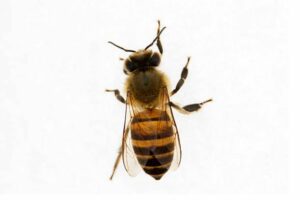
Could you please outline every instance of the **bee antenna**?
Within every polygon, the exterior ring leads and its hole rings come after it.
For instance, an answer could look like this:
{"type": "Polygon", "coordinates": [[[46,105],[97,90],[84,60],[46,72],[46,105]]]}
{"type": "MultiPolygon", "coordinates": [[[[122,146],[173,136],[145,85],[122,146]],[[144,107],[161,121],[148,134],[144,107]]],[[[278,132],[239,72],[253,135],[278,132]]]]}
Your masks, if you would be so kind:
{"type": "Polygon", "coordinates": [[[117,45],[114,43],[110,41],[107,42],[111,44],[112,44],[112,45],[125,51],[126,52],[137,52],[133,50],[126,49],[118,45],[117,45]]]}
{"type": "Polygon", "coordinates": [[[166,27],[163,27],[154,39],[144,50],[146,50],[152,46],[156,41],[159,37],[166,27]]]}

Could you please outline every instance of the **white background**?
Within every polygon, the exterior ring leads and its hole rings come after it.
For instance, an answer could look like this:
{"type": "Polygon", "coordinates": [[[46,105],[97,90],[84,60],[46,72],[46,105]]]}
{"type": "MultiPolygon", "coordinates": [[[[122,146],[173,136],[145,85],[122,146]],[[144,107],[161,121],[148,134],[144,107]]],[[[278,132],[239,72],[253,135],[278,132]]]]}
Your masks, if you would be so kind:
{"type": "Polygon", "coordinates": [[[286,2],[271,0],[249,1],[220,1],[216,0],[198,1],[128,1],[74,1],[5,1],[0,2],[0,193],[92,193],[101,194],[144,193],[158,194],[163,193],[200,194],[252,194],[263,193],[267,194],[286,193],[288,189],[288,108],[287,21],[286,2]],[[190,73],[182,89],[172,100],[183,105],[202,101],[212,97],[214,102],[206,105],[200,112],[186,116],[174,113],[181,136],[183,155],[182,164],[177,171],[167,173],[159,183],[143,173],[134,178],[129,177],[121,164],[112,183],[108,180],[121,138],[124,113],[124,106],[117,101],[112,94],[105,93],[104,88],[118,88],[122,89],[125,77],[119,57],[125,58],[128,54],[108,44],[108,39],[127,48],[136,49],[145,47],[155,36],[158,18],[167,28],[161,37],[165,52],[160,69],[168,74],[174,87],[188,56],[192,57],[189,67],[190,73]]]}

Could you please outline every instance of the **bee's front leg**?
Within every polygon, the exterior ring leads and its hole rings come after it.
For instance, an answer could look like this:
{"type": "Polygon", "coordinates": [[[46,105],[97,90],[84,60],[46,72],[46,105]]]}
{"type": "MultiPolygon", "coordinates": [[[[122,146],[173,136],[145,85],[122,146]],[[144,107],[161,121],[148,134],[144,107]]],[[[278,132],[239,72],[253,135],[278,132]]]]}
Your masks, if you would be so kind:
{"type": "Polygon", "coordinates": [[[189,56],[187,62],[185,66],[182,70],[180,79],[177,83],[175,89],[171,92],[171,96],[178,92],[180,88],[181,88],[184,83],[186,78],[187,78],[188,72],[188,67],[187,69],[190,59],[190,58],[189,56]]]}
{"type": "Polygon", "coordinates": [[[109,92],[114,92],[115,95],[117,99],[121,102],[125,104],[125,99],[121,96],[120,91],[116,89],[115,90],[111,90],[107,89],[104,91],[109,92]]]}

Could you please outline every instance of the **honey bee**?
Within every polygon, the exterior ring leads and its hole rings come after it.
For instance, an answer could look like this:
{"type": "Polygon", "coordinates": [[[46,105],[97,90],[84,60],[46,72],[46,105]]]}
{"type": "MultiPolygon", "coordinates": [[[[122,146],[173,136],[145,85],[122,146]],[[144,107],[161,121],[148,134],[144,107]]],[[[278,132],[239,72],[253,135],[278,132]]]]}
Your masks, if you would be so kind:
{"type": "Polygon", "coordinates": [[[160,28],[160,21],[158,21],[157,35],[151,43],[143,49],[137,51],[124,48],[109,41],[109,43],[127,52],[132,52],[124,62],[124,66],[123,70],[127,77],[125,85],[126,98],[122,97],[119,90],[105,90],[108,92],[113,92],[117,99],[125,105],[125,116],[122,141],[120,149],[114,165],[110,180],[112,180],[122,156],[124,166],[129,175],[136,176],[141,169],[158,181],[170,168],[175,169],[180,165],[182,154],[179,135],[175,120],[173,115],[172,108],[174,108],[180,112],[186,114],[199,110],[205,104],[213,100],[211,99],[182,107],[170,101],[170,97],[178,92],[184,83],[188,73],[188,65],[190,60],[189,56],[181,74],[180,79],[174,89],[170,90],[169,82],[167,77],[164,73],[157,69],[160,63],[163,52],[160,36],[166,27],[160,28]],[[159,53],[149,49],[155,42],[157,46],[159,53]]]}

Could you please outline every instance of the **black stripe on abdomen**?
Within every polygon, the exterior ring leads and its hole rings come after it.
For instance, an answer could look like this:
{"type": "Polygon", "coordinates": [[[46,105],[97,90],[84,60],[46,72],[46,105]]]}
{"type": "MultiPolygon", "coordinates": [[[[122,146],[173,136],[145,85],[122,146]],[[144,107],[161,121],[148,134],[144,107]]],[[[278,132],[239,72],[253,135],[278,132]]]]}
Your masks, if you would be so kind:
{"type": "MultiPolygon", "coordinates": [[[[135,116],[132,121],[131,124],[132,122],[132,124],[141,122],[154,121],[169,121],[170,119],[167,113],[162,111],[162,112],[159,113],[159,116],[152,117],[148,118],[150,117],[139,117],[135,116]]],[[[145,116],[147,116],[146,114],[145,116]]]]}
{"type": "Polygon", "coordinates": [[[143,159],[145,158],[139,157],[137,158],[139,162],[142,166],[151,167],[155,167],[168,164],[168,163],[172,162],[173,158],[173,153],[172,153],[170,154],[169,154],[163,157],[157,157],[153,156],[153,157],[149,159],[150,158],[143,159]]]}
{"type": "Polygon", "coordinates": [[[143,134],[139,133],[134,130],[131,130],[131,138],[135,140],[147,140],[160,139],[172,136],[173,134],[173,129],[171,125],[170,127],[168,127],[164,130],[165,129],[160,130],[163,132],[159,132],[154,134],[143,134]]]}
{"type": "Polygon", "coordinates": [[[158,180],[167,172],[171,165],[173,158],[173,153],[172,153],[162,157],[158,158],[156,157],[150,158],[152,159],[147,159],[145,160],[139,157],[138,156],[138,160],[142,167],[144,171],[155,179],[158,180]]]}
{"type": "Polygon", "coordinates": [[[153,155],[162,154],[174,151],[174,143],[170,143],[168,144],[163,146],[155,147],[139,147],[133,146],[134,152],[139,155],[151,155],[151,154],[153,155]]]}
{"type": "Polygon", "coordinates": [[[167,172],[169,168],[169,165],[167,168],[163,167],[149,169],[145,168],[144,169],[145,172],[150,175],[156,175],[163,174],[167,172]]]}

